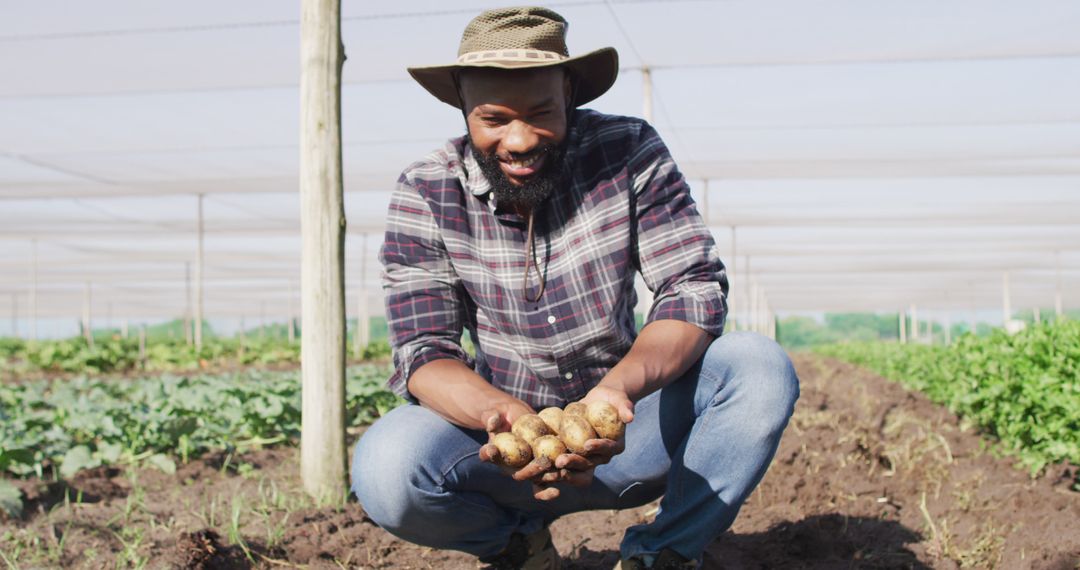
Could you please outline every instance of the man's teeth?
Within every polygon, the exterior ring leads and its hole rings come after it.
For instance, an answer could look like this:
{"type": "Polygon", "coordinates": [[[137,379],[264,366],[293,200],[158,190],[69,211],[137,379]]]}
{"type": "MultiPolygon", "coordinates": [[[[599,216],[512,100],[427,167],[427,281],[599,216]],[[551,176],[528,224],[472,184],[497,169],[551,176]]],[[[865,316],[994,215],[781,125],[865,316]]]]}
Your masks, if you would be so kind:
{"type": "Polygon", "coordinates": [[[508,163],[512,168],[517,169],[526,168],[530,166],[536,162],[541,157],[538,155],[523,161],[509,161],[508,163]]]}

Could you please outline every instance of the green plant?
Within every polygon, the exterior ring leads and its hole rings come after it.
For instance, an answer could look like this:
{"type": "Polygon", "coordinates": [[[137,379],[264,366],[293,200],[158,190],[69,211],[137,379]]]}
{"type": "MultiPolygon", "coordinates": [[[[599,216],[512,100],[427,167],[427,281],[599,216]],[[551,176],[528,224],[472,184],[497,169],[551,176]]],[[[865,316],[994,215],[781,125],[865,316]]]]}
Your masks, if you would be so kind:
{"type": "Polygon", "coordinates": [[[925,393],[932,399],[979,426],[1000,441],[1003,448],[1015,455],[1034,473],[1049,463],[1065,461],[1080,465],[1080,321],[1065,321],[1031,327],[1012,336],[998,330],[986,337],[963,335],[950,347],[887,343],[862,343],[840,344],[819,348],[817,352],[868,367],[882,375],[925,393]]]}

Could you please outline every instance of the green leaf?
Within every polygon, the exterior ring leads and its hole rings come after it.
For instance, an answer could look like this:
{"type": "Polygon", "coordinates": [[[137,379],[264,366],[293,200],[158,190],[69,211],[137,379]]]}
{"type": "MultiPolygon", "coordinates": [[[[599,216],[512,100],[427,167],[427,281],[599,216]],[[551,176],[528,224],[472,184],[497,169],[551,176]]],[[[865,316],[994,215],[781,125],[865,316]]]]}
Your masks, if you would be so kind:
{"type": "Polygon", "coordinates": [[[80,445],[71,448],[64,455],[60,468],[60,473],[62,477],[69,478],[80,470],[99,466],[101,462],[93,458],[91,452],[87,446],[80,445]]]}
{"type": "Polygon", "coordinates": [[[21,491],[8,481],[0,479],[0,511],[2,511],[12,518],[17,518],[21,516],[23,508],[22,497],[21,491]]]}
{"type": "Polygon", "coordinates": [[[176,473],[176,465],[174,461],[164,454],[159,453],[151,456],[146,459],[147,463],[170,475],[176,473]]]}

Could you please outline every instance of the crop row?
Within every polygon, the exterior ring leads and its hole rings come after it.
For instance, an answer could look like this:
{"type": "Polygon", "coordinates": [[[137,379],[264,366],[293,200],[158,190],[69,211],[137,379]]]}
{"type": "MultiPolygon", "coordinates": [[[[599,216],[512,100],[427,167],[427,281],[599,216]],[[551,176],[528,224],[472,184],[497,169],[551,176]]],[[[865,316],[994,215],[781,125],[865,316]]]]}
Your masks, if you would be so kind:
{"type": "MultiPolygon", "coordinates": [[[[47,340],[27,342],[13,339],[3,339],[0,343],[0,371],[6,370],[17,374],[36,371],[92,374],[138,370],[169,371],[190,370],[221,365],[263,365],[300,362],[300,343],[273,338],[260,339],[208,338],[199,349],[181,340],[161,340],[148,344],[142,354],[137,340],[118,336],[96,340],[92,346],[82,337],[59,340],[47,340]]],[[[389,354],[389,347],[385,341],[369,344],[364,353],[363,358],[378,358],[389,354]]]]}
{"type": "MultiPolygon", "coordinates": [[[[104,464],[150,463],[168,471],[175,469],[175,460],[183,462],[208,450],[238,450],[281,442],[293,442],[299,436],[301,424],[301,384],[298,372],[247,371],[235,374],[152,377],[134,380],[79,377],[67,380],[37,381],[0,385],[0,476],[68,477],[76,471],[104,464]]],[[[386,367],[368,364],[348,369],[346,399],[348,426],[369,423],[401,402],[383,386],[389,371],[386,367]]]]}
{"type": "Polygon", "coordinates": [[[857,343],[833,345],[816,349],[820,353],[867,367],[882,375],[920,391],[997,438],[1005,449],[1019,457],[1024,464],[1035,473],[1049,463],[1065,461],[1080,465],[1080,321],[1064,321],[1032,327],[1013,335],[998,331],[988,337],[962,336],[949,347],[888,343],[857,343]]]}

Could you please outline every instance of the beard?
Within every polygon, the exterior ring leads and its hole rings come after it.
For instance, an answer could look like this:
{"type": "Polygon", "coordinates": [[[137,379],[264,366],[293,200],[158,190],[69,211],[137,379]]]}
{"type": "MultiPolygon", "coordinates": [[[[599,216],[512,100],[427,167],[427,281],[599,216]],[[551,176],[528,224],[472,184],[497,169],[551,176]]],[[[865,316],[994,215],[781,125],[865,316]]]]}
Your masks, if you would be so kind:
{"type": "MultiPolygon", "coordinates": [[[[531,211],[542,203],[564,185],[566,178],[566,170],[563,160],[565,153],[565,141],[557,145],[544,145],[531,152],[530,156],[541,154],[545,155],[545,161],[541,169],[520,185],[514,185],[501,169],[499,160],[494,153],[486,154],[478,150],[473,146],[478,164],[483,174],[490,184],[499,207],[514,209],[520,211],[531,211]]],[[[471,138],[466,134],[466,141],[472,146],[471,138]]]]}

